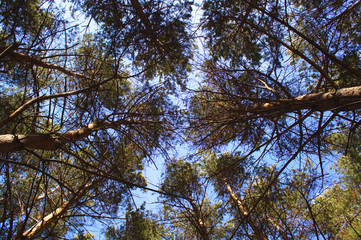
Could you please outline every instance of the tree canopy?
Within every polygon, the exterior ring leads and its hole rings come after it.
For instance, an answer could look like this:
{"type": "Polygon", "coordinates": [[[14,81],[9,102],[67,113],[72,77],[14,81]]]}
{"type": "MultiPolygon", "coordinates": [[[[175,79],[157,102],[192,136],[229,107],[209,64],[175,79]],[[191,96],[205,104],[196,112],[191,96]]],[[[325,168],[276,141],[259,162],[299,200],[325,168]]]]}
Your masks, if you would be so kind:
{"type": "Polygon", "coordinates": [[[361,49],[361,1],[290,0],[280,1],[233,0],[229,1],[153,0],[58,0],[5,0],[0,2],[0,233],[1,239],[93,239],[99,235],[107,239],[353,239],[361,237],[360,197],[361,185],[360,169],[361,49]],[[143,201],[138,195],[153,196],[152,204],[143,201]],[[155,169],[159,178],[147,175],[148,169],[155,169]]]}

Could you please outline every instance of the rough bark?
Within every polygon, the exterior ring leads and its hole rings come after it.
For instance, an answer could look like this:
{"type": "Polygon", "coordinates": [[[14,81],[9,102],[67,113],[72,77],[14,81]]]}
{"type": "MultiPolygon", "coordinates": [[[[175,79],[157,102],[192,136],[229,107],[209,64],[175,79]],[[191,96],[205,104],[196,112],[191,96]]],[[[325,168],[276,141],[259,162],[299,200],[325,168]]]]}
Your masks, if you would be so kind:
{"type": "Polygon", "coordinates": [[[13,152],[26,149],[33,149],[54,151],[66,143],[75,142],[75,141],[90,135],[91,133],[103,125],[100,121],[95,121],[85,126],[78,129],[61,134],[57,135],[45,134],[8,134],[0,135],[0,153],[13,152]]]}
{"type": "Polygon", "coordinates": [[[114,122],[110,122],[103,120],[98,120],[90,123],[86,126],[70,131],[63,133],[52,135],[54,134],[8,134],[0,135],[0,153],[14,152],[26,149],[39,150],[45,150],[52,151],[56,150],[65,144],[77,141],[78,140],[83,139],[88,136],[95,131],[100,129],[113,128],[122,125],[144,124],[147,122],[138,121],[122,120],[114,122]]]}
{"type": "Polygon", "coordinates": [[[291,112],[306,109],[318,111],[347,111],[359,109],[361,108],[361,86],[357,86],[355,87],[343,88],[338,90],[334,92],[318,93],[314,93],[308,94],[291,99],[283,99],[272,101],[254,106],[255,107],[248,107],[245,112],[248,112],[260,114],[265,113],[280,113],[291,112]]]}
{"type": "Polygon", "coordinates": [[[230,185],[225,179],[224,181],[223,181],[232,199],[236,205],[240,213],[244,218],[246,221],[250,226],[256,235],[258,240],[267,240],[267,238],[266,236],[253,220],[241,202],[233,191],[233,190],[230,185]]]}

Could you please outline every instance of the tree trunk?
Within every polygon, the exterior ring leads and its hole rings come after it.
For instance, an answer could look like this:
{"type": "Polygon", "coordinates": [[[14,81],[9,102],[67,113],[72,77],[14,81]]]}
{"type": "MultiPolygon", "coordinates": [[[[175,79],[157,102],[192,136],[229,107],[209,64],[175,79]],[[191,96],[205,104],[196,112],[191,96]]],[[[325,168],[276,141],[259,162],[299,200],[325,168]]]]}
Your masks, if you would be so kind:
{"type": "Polygon", "coordinates": [[[52,136],[51,134],[8,134],[0,135],[0,153],[13,152],[26,149],[26,148],[30,149],[47,150],[53,151],[57,149],[63,145],[67,143],[74,142],[79,139],[84,138],[90,135],[94,131],[100,128],[105,126],[106,124],[101,121],[95,121],[85,126],[78,129],[61,134],[56,136],[52,136]]]}
{"type": "Polygon", "coordinates": [[[51,213],[47,215],[41,220],[23,233],[21,238],[28,239],[32,239],[51,223],[57,219],[59,219],[71,206],[79,201],[79,199],[83,197],[91,187],[92,187],[97,183],[103,179],[98,179],[82,187],[70,200],[65,202],[51,213]]]}
{"type": "Polygon", "coordinates": [[[72,76],[78,78],[89,80],[91,80],[92,79],[86,76],[66,69],[65,68],[58,65],[53,64],[45,62],[38,58],[33,57],[25,54],[13,51],[15,49],[14,48],[10,46],[8,47],[0,47],[0,51],[2,54],[0,55],[7,55],[11,58],[19,62],[26,62],[31,63],[37,66],[40,66],[47,69],[57,70],[69,76],[72,76]]]}
{"type": "Polygon", "coordinates": [[[201,215],[201,211],[200,210],[192,198],[190,198],[190,201],[189,201],[192,207],[195,214],[195,216],[194,216],[196,220],[198,227],[197,226],[198,232],[201,236],[203,240],[208,240],[210,239],[209,236],[207,229],[207,228],[201,215]]]}
{"type": "Polygon", "coordinates": [[[279,224],[272,219],[266,214],[266,216],[267,220],[271,223],[273,227],[277,230],[284,240],[288,240],[289,239],[286,233],[286,232],[283,231],[283,230],[279,224]]]}
{"type": "Polygon", "coordinates": [[[233,191],[231,187],[225,179],[224,182],[224,183],[232,199],[236,205],[240,213],[245,219],[246,221],[250,226],[256,235],[258,240],[267,240],[267,238],[266,236],[259,227],[258,227],[249,214],[246,210],[242,203],[233,191]]]}
{"type": "Polygon", "coordinates": [[[118,126],[123,125],[145,124],[149,123],[156,124],[157,122],[148,121],[126,120],[122,120],[111,122],[104,120],[97,120],[90,123],[86,126],[70,131],[63,133],[53,135],[49,134],[8,134],[0,135],[0,153],[5,153],[14,152],[26,149],[40,150],[44,150],[53,151],[59,148],[63,145],[69,143],[82,139],[88,136],[95,131],[100,130],[98,129],[114,128],[118,126]]]}
{"type": "Polygon", "coordinates": [[[132,7],[133,7],[136,13],[136,16],[140,19],[144,26],[147,34],[150,38],[152,42],[160,53],[161,53],[162,55],[163,51],[162,47],[158,40],[154,31],[151,23],[148,17],[144,12],[142,7],[139,1],[137,0],[131,0],[132,7]]]}
{"type": "Polygon", "coordinates": [[[338,90],[334,92],[318,93],[314,93],[308,94],[291,99],[282,99],[271,101],[267,103],[260,104],[253,107],[246,108],[245,112],[249,112],[257,114],[270,113],[280,113],[291,112],[300,110],[307,109],[318,111],[347,111],[359,109],[361,108],[361,86],[357,86],[355,87],[343,88],[338,90]]]}

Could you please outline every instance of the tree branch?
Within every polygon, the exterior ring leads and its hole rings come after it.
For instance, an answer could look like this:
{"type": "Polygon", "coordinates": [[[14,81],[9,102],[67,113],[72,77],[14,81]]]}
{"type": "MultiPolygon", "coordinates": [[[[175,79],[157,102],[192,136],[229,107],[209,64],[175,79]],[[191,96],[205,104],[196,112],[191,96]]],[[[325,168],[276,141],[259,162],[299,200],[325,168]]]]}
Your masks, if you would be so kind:
{"type": "Polygon", "coordinates": [[[231,198],[235,204],[238,210],[241,215],[251,227],[257,237],[257,239],[262,240],[266,240],[268,239],[261,229],[257,226],[257,225],[253,220],[250,215],[246,210],[243,204],[239,198],[237,197],[229,183],[225,180],[227,179],[223,179],[223,182],[227,189],[229,193],[231,198]]]}
{"type": "Polygon", "coordinates": [[[27,109],[34,104],[47,100],[75,95],[89,91],[98,87],[112,80],[114,78],[111,78],[90,86],[86,88],[77,90],[60,93],[50,95],[46,95],[33,98],[28,101],[18,108],[13,112],[6,118],[0,121],[0,128],[4,126],[15,119],[17,117],[23,112],[27,109]]]}
{"type": "Polygon", "coordinates": [[[314,93],[308,94],[291,99],[281,99],[266,103],[261,104],[246,108],[247,109],[242,111],[252,113],[261,114],[273,112],[283,112],[281,113],[296,111],[306,109],[317,111],[348,111],[357,109],[361,109],[361,86],[354,87],[344,88],[338,90],[334,92],[318,93],[314,93]]]}
{"type": "MultiPolygon", "coordinates": [[[[321,52],[335,63],[353,73],[356,77],[361,77],[361,73],[360,70],[352,68],[347,64],[328,52],[328,51],[323,48],[312,39],[295,28],[293,27],[285,21],[268,12],[268,11],[263,9],[250,1],[246,1],[249,5],[280,23],[299,36],[305,40],[321,52]]],[[[358,1],[351,6],[345,11],[341,14],[337,16],[333,19],[331,20],[336,20],[336,19],[341,17],[345,14],[346,14],[361,3],[360,1],[358,1]]]]}
{"type": "Polygon", "coordinates": [[[1,55],[7,55],[19,62],[26,62],[34,64],[34,65],[42,67],[48,69],[57,70],[69,76],[70,76],[87,80],[91,80],[90,78],[82,74],[81,74],[68,70],[65,68],[58,65],[45,62],[37,58],[21,53],[12,51],[12,49],[7,50],[10,47],[0,47],[0,52],[2,52],[1,55]]]}
{"type": "Polygon", "coordinates": [[[47,134],[8,134],[0,135],[0,153],[5,153],[14,152],[26,149],[41,150],[55,151],[63,145],[65,144],[74,142],[85,138],[91,134],[91,133],[100,129],[115,128],[121,125],[125,125],[144,124],[150,121],[123,120],[116,121],[112,122],[106,121],[106,118],[102,120],[97,120],[90,123],[86,126],[60,134],[55,135],[47,134]]]}
{"type": "Polygon", "coordinates": [[[89,189],[97,183],[103,179],[97,179],[99,180],[95,180],[90,183],[83,186],[71,199],[71,200],[65,202],[51,213],[46,216],[40,221],[22,234],[22,237],[26,239],[32,239],[40,232],[45,228],[52,222],[60,217],[75,203],[86,194],[89,189]]]}

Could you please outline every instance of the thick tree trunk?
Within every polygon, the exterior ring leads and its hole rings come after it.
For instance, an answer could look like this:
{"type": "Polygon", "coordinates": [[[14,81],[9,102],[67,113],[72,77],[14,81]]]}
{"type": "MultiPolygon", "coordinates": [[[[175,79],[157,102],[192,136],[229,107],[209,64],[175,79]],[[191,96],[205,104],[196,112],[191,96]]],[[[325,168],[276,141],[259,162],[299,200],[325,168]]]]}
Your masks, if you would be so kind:
{"type": "Polygon", "coordinates": [[[318,111],[348,111],[357,109],[361,109],[361,86],[354,87],[344,88],[338,90],[334,92],[318,93],[314,93],[308,94],[291,99],[283,99],[272,101],[247,108],[245,112],[257,113],[255,114],[270,113],[280,113],[291,112],[300,110],[307,109],[318,111]]]}
{"type": "Polygon", "coordinates": [[[8,134],[0,135],[0,153],[13,152],[26,149],[48,150],[53,151],[57,149],[63,145],[67,143],[74,142],[78,140],[86,137],[90,135],[94,131],[100,129],[98,128],[106,127],[107,123],[102,121],[94,121],[89,124],[81,128],[54,136],[50,134],[8,134]]]}
{"type": "Polygon", "coordinates": [[[267,238],[266,236],[259,227],[258,227],[249,214],[246,210],[242,203],[238,198],[227,181],[225,180],[224,179],[224,183],[232,199],[236,205],[240,213],[245,219],[246,221],[250,226],[256,235],[258,240],[267,240],[267,238]]]}
{"type": "Polygon", "coordinates": [[[158,122],[147,121],[127,120],[120,120],[111,122],[104,120],[96,120],[81,128],[63,133],[55,134],[56,135],[48,134],[8,134],[0,135],[0,153],[14,152],[27,149],[38,150],[46,150],[53,151],[59,148],[65,144],[74,142],[80,139],[82,139],[88,136],[95,131],[102,129],[111,128],[115,128],[121,125],[147,124],[149,123],[154,124],[158,124],[158,122]]]}

